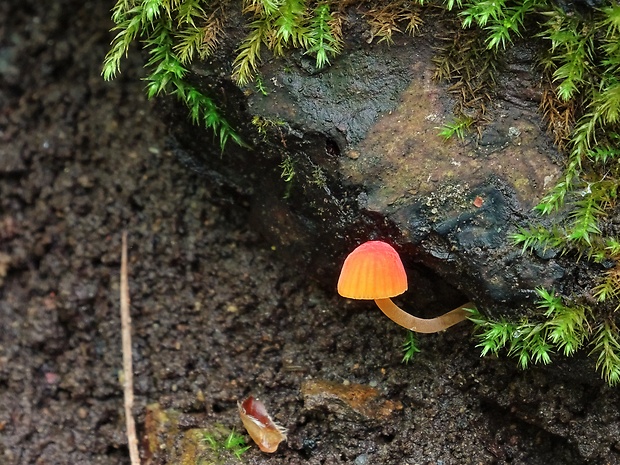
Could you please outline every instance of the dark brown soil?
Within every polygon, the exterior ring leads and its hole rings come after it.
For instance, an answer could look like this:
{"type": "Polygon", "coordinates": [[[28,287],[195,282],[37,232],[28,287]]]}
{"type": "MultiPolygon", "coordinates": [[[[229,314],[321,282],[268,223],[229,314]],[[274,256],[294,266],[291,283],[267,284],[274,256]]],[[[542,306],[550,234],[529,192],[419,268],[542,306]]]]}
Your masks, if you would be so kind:
{"type": "Polygon", "coordinates": [[[144,431],[145,406],[155,402],[193,415],[195,424],[219,423],[241,429],[236,402],[251,393],[263,399],[277,420],[289,429],[289,441],[272,456],[253,448],[242,457],[248,463],[293,464],[561,464],[618,463],[619,395],[596,380],[586,380],[576,368],[577,361],[520,372],[512,359],[480,359],[469,324],[462,324],[447,333],[420,337],[421,352],[408,366],[401,363],[401,345],[406,336],[369,303],[353,304],[320,290],[278,259],[272,248],[252,231],[243,199],[225,198],[197,175],[187,171],[166,148],[166,134],[151,104],[143,100],[140,54],[131,54],[119,79],[105,84],[98,73],[110,39],[109,2],[11,0],[0,3],[0,325],[0,463],[8,465],[37,464],[129,464],[123,414],[119,301],[120,238],[123,229],[129,236],[131,310],[133,318],[136,415],[140,434],[144,431]],[[361,414],[320,394],[304,398],[300,388],[310,380],[327,380],[346,386],[353,382],[378,389],[380,401],[392,406],[384,415],[361,414]]]}

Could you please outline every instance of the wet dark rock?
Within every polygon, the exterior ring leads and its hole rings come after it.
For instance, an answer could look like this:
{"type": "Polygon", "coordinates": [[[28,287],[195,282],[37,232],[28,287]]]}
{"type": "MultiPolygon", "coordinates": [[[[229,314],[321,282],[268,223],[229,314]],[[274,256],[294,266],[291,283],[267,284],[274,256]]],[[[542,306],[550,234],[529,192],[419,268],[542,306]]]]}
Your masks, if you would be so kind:
{"type": "Polygon", "coordinates": [[[590,13],[595,9],[600,8],[604,6],[609,4],[609,0],[556,0],[556,4],[565,12],[574,14],[576,13],[584,15],[590,13]]]}
{"type": "Polygon", "coordinates": [[[401,254],[412,278],[405,307],[433,314],[472,299],[483,311],[494,315],[522,313],[535,306],[535,286],[552,287],[561,291],[568,265],[549,251],[535,255],[523,255],[509,237],[532,218],[530,211],[562,171],[554,162],[558,156],[537,112],[539,76],[533,72],[533,46],[517,46],[508,55],[495,100],[488,105],[487,119],[480,136],[446,142],[438,136],[438,127],[453,120],[454,101],[445,85],[433,80],[434,37],[442,31],[429,28],[417,38],[398,38],[394,46],[368,44],[359,37],[348,37],[347,51],[324,70],[316,70],[297,52],[284,58],[267,60],[260,70],[267,95],[250,87],[243,92],[226,77],[232,57],[202,65],[194,77],[197,83],[221,99],[217,102],[252,149],[229,145],[222,155],[213,144],[213,134],[189,124],[185,109],[173,102],[164,108],[177,156],[192,169],[204,172],[206,182],[227,197],[250,202],[254,226],[289,260],[332,291],[344,256],[358,243],[371,239],[382,239],[394,244],[401,254]],[[295,174],[289,182],[282,179],[282,163],[290,163],[295,174]],[[260,117],[261,131],[251,124],[252,117],[260,117]]]}

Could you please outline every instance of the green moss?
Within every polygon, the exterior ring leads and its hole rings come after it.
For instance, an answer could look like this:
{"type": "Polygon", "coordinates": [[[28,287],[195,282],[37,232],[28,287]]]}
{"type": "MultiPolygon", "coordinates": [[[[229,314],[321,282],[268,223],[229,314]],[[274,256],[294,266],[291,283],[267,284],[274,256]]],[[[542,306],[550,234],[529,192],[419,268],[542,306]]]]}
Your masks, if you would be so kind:
{"type": "Polygon", "coordinates": [[[453,121],[445,124],[440,128],[439,136],[443,137],[444,139],[448,140],[455,137],[462,141],[465,137],[466,132],[468,131],[474,122],[474,119],[463,115],[457,118],[453,121]]]}
{"type": "Polygon", "coordinates": [[[249,26],[250,32],[240,46],[233,67],[232,77],[238,85],[243,86],[249,83],[257,73],[264,46],[276,56],[282,56],[285,50],[292,48],[302,49],[307,53],[315,56],[317,69],[329,64],[329,56],[334,56],[342,50],[342,42],[339,24],[331,12],[332,2],[322,1],[311,5],[302,0],[254,0],[245,2],[244,13],[252,18],[249,26]]]}
{"type": "Polygon", "coordinates": [[[216,426],[209,431],[204,433],[202,438],[205,444],[207,444],[211,450],[210,458],[205,457],[203,463],[213,463],[213,454],[216,458],[216,463],[228,463],[228,459],[232,456],[238,460],[246,451],[250,449],[250,446],[246,445],[245,438],[234,430],[229,430],[222,426],[216,426]]]}
{"type": "Polygon", "coordinates": [[[563,176],[534,209],[541,215],[541,221],[524,225],[512,236],[515,243],[522,246],[524,253],[553,249],[561,254],[588,260],[594,265],[605,262],[606,271],[602,272],[599,282],[592,282],[586,292],[595,296],[597,304],[563,304],[560,298],[539,289],[540,307],[544,312],[539,322],[492,322],[478,315],[473,317],[478,326],[483,354],[497,353],[500,348],[506,348],[509,355],[518,357],[520,366],[525,367],[530,363],[548,363],[554,350],[570,356],[587,342],[591,354],[597,355],[597,367],[606,381],[613,386],[620,381],[620,335],[617,324],[618,319],[620,275],[617,264],[620,257],[614,219],[619,180],[620,130],[620,5],[614,4],[584,14],[564,12],[547,0],[495,1],[477,0],[465,3],[447,3],[446,7],[458,10],[464,27],[477,27],[486,34],[486,49],[504,50],[517,38],[525,35],[538,37],[548,45],[549,53],[540,57],[540,65],[547,75],[550,86],[543,99],[542,112],[546,116],[559,148],[565,151],[567,160],[563,176]],[[549,222],[543,217],[553,217],[549,222]]]}
{"type": "Polygon", "coordinates": [[[194,123],[203,125],[217,135],[222,150],[230,139],[241,145],[245,145],[238,134],[226,120],[212,99],[185,79],[188,72],[186,66],[197,56],[203,59],[209,56],[216,48],[221,30],[221,23],[216,15],[217,2],[208,2],[197,0],[188,0],[180,2],[172,0],[118,0],[112,11],[112,19],[116,25],[112,31],[118,31],[104,60],[102,75],[104,79],[109,80],[117,76],[121,69],[121,61],[135,40],[141,39],[150,56],[145,66],[148,71],[146,91],[148,97],[152,98],[162,94],[173,94],[187,105],[191,117],[194,123]]]}
{"type": "Polygon", "coordinates": [[[408,330],[406,338],[402,345],[402,350],[403,354],[402,363],[407,364],[413,359],[415,355],[421,351],[418,345],[417,339],[414,332],[408,330]]]}
{"type": "Polygon", "coordinates": [[[580,350],[589,349],[589,354],[597,357],[596,367],[605,381],[612,387],[620,382],[620,343],[618,337],[618,328],[611,321],[599,322],[589,307],[575,302],[568,303],[554,293],[539,287],[537,291],[539,298],[538,306],[541,311],[539,322],[524,318],[517,322],[502,320],[493,322],[475,309],[470,310],[470,320],[475,324],[481,355],[498,355],[505,350],[508,356],[517,358],[519,366],[524,369],[531,364],[550,364],[555,353],[559,353],[565,356],[571,356],[580,350]]]}
{"type": "Polygon", "coordinates": [[[255,127],[259,134],[263,139],[267,139],[268,133],[271,129],[275,129],[279,132],[279,136],[282,140],[283,134],[282,136],[281,128],[287,126],[287,124],[285,121],[278,119],[267,118],[256,115],[252,117],[252,125],[255,127]]]}

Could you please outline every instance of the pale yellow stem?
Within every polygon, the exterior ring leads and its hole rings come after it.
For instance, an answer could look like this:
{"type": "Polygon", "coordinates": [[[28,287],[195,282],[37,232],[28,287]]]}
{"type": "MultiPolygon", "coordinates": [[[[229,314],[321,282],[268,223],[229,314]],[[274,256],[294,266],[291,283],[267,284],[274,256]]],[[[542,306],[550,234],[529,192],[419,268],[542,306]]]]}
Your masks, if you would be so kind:
{"type": "Polygon", "coordinates": [[[423,333],[433,333],[442,331],[466,319],[468,314],[465,308],[472,308],[475,304],[469,302],[436,318],[428,319],[419,318],[408,313],[403,310],[391,301],[388,297],[387,299],[379,299],[375,300],[376,304],[383,312],[387,316],[393,321],[399,325],[412,331],[423,333]]]}

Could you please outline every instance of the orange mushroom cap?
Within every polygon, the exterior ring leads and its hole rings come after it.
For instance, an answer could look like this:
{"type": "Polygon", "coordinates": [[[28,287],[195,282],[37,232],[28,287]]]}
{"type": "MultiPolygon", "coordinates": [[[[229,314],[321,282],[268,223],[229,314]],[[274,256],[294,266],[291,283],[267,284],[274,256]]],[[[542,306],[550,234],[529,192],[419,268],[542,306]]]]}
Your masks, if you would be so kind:
{"type": "Polygon", "coordinates": [[[351,252],[344,262],[338,282],[338,293],[345,298],[371,300],[390,298],[404,293],[408,287],[406,274],[401,260],[395,249],[387,243],[380,241],[369,241],[359,246],[351,252]]]}

